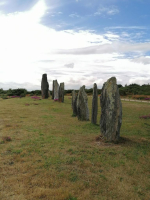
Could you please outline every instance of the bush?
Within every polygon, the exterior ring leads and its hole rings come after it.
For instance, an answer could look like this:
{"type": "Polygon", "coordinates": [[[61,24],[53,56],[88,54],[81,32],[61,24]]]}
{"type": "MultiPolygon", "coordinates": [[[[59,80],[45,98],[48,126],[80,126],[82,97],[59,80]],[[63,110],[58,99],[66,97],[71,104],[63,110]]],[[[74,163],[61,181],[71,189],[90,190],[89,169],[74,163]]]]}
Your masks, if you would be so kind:
{"type": "Polygon", "coordinates": [[[7,95],[5,94],[4,94],[0,96],[2,99],[8,99],[7,95]]]}
{"type": "Polygon", "coordinates": [[[24,93],[20,94],[20,97],[25,97],[26,95],[27,94],[24,93]]]}
{"type": "Polygon", "coordinates": [[[126,96],[127,94],[124,88],[120,88],[119,91],[120,96],[126,96]]]}

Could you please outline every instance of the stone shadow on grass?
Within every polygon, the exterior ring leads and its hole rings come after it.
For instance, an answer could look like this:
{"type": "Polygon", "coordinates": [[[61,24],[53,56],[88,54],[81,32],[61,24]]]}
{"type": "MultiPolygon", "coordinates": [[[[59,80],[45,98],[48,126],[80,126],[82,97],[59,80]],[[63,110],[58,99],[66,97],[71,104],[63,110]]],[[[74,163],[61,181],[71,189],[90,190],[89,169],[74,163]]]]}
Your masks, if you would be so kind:
{"type": "Polygon", "coordinates": [[[104,146],[110,146],[114,147],[112,146],[127,147],[135,147],[141,149],[139,148],[150,150],[150,141],[148,139],[144,138],[136,138],[138,139],[132,138],[133,139],[125,137],[120,137],[119,141],[116,143],[106,141],[102,135],[98,136],[95,139],[96,142],[99,143],[100,147],[101,145],[104,146]]]}

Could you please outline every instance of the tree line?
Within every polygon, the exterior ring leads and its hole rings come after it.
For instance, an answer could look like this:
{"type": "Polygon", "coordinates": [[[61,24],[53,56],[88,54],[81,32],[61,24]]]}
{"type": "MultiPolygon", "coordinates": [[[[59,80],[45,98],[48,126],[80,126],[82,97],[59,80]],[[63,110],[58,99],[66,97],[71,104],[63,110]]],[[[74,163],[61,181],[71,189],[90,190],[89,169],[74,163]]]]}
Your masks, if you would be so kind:
{"type": "MultiPolygon", "coordinates": [[[[118,84],[119,92],[121,96],[134,95],[150,95],[150,86],[149,84],[145,84],[140,86],[140,85],[134,83],[134,84],[127,85],[123,86],[120,84],[118,84]]],[[[15,89],[3,90],[1,87],[0,92],[0,97],[9,96],[14,96],[25,97],[26,95],[35,96],[33,95],[40,96],[41,94],[41,90],[26,91],[28,90],[21,88],[15,89]]],[[[93,91],[93,88],[89,88],[91,89],[85,89],[85,90],[88,95],[92,95],[93,91]]],[[[67,89],[69,90],[65,90],[65,95],[70,94],[72,93],[72,89],[67,89]]],[[[101,90],[103,89],[98,89],[98,94],[101,94],[101,90]]],[[[80,90],[74,90],[77,92],[80,90]]],[[[52,94],[52,91],[49,92],[52,94]]]]}
{"type": "Polygon", "coordinates": [[[119,92],[121,96],[132,95],[150,95],[150,86],[149,84],[145,84],[140,86],[140,85],[133,83],[135,84],[126,85],[123,87],[122,85],[118,85],[119,89],[119,92]]]}

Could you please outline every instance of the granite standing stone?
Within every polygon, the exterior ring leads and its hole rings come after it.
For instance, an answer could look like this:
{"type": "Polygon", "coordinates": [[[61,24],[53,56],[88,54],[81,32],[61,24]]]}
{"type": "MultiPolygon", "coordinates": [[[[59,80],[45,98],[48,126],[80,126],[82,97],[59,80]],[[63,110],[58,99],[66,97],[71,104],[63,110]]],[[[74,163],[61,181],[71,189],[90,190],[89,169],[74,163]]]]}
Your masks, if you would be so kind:
{"type": "Polygon", "coordinates": [[[74,89],[72,92],[72,106],[73,112],[73,116],[77,116],[77,95],[74,89]]]}
{"type": "Polygon", "coordinates": [[[77,112],[78,120],[87,121],[89,120],[89,113],[88,104],[88,100],[87,95],[85,91],[85,86],[82,86],[79,91],[77,98],[77,112]]]}
{"type": "Polygon", "coordinates": [[[42,76],[41,87],[42,98],[44,99],[48,98],[49,85],[47,79],[47,74],[43,74],[42,76]]]}
{"type": "Polygon", "coordinates": [[[122,122],[122,106],[120,97],[118,87],[116,83],[116,79],[117,78],[113,77],[109,79],[108,80],[103,86],[100,98],[101,112],[100,126],[101,132],[105,139],[106,139],[111,142],[116,142],[119,140],[120,134],[120,130],[122,122]]]}
{"type": "Polygon", "coordinates": [[[52,97],[50,98],[54,99],[54,81],[53,79],[52,86],[52,97]]]}
{"type": "Polygon", "coordinates": [[[60,83],[59,92],[59,100],[60,102],[64,102],[64,82],[62,83],[60,83]]]}
{"type": "Polygon", "coordinates": [[[58,80],[54,80],[53,84],[54,90],[54,100],[59,100],[59,85],[57,81],[58,80]]]}
{"type": "Polygon", "coordinates": [[[93,88],[93,93],[92,106],[92,110],[91,123],[96,124],[97,122],[97,118],[98,104],[98,98],[97,85],[98,84],[94,83],[93,88]]]}

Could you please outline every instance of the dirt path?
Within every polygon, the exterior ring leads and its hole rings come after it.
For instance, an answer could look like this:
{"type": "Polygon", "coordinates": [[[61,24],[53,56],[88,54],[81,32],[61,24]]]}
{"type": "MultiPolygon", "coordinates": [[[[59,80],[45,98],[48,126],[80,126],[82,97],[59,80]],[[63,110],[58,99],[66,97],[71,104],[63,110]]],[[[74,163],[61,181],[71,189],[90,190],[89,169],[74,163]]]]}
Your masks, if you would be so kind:
{"type": "Polygon", "coordinates": [[[120,100],[126,101],[139,102],[150,103],[150,101],[139,100],[127,99],[122,99],[120,100]]]}

